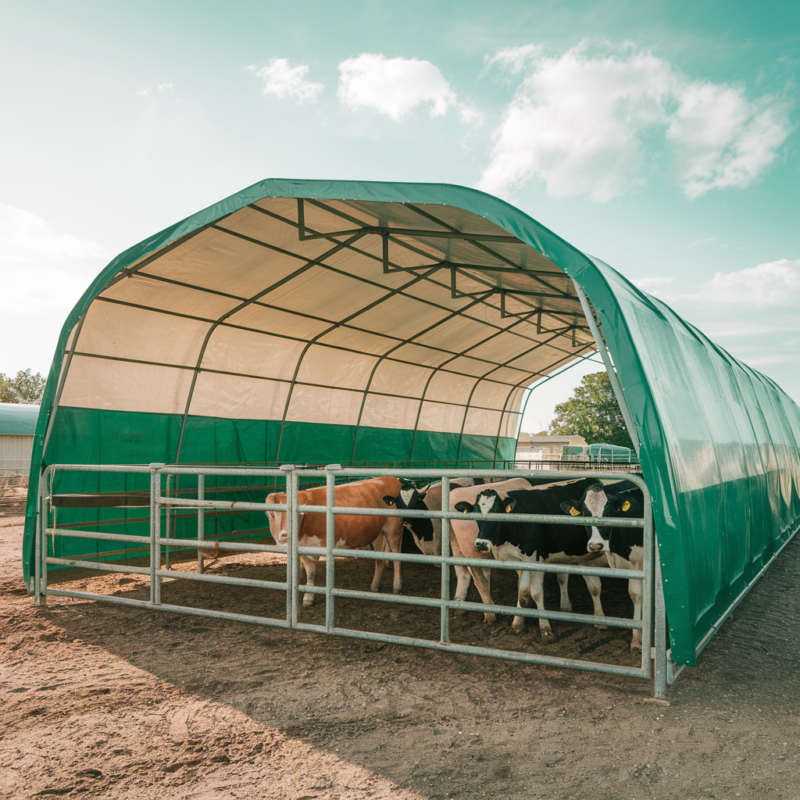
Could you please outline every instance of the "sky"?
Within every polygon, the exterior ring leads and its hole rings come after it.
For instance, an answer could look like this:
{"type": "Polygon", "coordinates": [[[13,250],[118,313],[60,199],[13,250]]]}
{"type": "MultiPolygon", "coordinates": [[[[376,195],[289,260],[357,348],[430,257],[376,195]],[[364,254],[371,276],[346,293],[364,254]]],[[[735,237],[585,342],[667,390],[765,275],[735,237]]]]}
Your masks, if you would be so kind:
{"type": "MultiPolygon", "coordinates": [[[[800,403],[800,150],[798,96],[800,77],[800,3],[778,2],[483,2],[246,2],[73,2],[5,3],[0,48],[0,373],[29,368],[47,374],[63,320],[92,279],[116,254],[163,228],[259,180],[272,177],[452,183],[479,188],[511,202],[579,248],[598,257],[669,305],[736,357],[772,378],[800,403]]],[[[554,404],[568,397],[583,375],[602,367],[584,363],[535,391],[522,429],[539,430],[549,425],[554,404]]]]}

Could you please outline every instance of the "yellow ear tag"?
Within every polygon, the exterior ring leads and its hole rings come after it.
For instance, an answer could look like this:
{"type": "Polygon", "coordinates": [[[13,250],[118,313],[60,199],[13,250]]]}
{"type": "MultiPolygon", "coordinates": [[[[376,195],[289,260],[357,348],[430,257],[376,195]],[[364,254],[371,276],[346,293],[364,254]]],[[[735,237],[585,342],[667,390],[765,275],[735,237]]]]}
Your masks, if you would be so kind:
{"type": "Polygon", "coordinates": [[[629,501],[625,501],[622,506],[622,510],[623,512],[627,512],[630,508],[631,505],[629,501]]]}
{"type": "Polygon", "coordinates": [[[506,506],[506,510],[505,508],[506,513],[510,513],[512,509],[511,506],[506,506]]]}
{"type": "Polygon", "coordinates": [[[580,511],[573,506],[570,510],[570,515],[575,516],[576,516],[580,515],[580,511]]]}
{"type": "Polygon", "coordinates": [[[466,514],[470,512],[466,509],[464,509],[462,513],[466,514]]]}

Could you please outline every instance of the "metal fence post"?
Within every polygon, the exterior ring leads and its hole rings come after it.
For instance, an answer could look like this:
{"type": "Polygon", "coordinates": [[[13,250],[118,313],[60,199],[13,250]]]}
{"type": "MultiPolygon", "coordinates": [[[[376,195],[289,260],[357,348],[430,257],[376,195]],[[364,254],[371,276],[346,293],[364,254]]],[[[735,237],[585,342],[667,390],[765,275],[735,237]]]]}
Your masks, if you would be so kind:
{"type": "Polygon", "coordinates": [[[655,682],[654,694],[656,698],[665,699],[667,688],[667,626],[660,559],[658,554],[657,537],[654,537],[655,541],[654,555],[655,565],[655,682]]]}
{"type": "Polygon", "coordinates": [[[643,571],[646,578],[642,581],[641,593],[642,599],[641,603],[642,637],[642,659],[643,677],[647,679],[651,678],[651,653],[653,642],[653,591],[655,575],[654,566],[654,542],[655,536],[652,509],[652,502],[648,489],[644,493],[644,514],[643,545],[644,549],[643,560],[643,571]]]}
{"type": "MultiPolygon", "coordinates": [[[[197,526],[198,532],[197,537],[199,541],[204,541],[204,509],[198,506],[197,513],[197,526]]],[[[205,476],[199,473],[197,477],[198,482],[197,491],[197,498],[199,502],[205,500],[204,489],[204,480],[205,476]]],[[[198,574],[204,574],[204,558],[203,551],[198,548],[198,574]]]]}
{"type": "MultiPolygon", "coordinates": [[[[450,640],[449,630],[450,574],[450,566],[447,560],[450,556],[450,518],[442,518],[441,549],[442,562],[441,569],[441,622],[440,641],[445,644],[449,644],[450,640]]],[[[449,511],[450,497],[450,477],[442,476],[442,511],[449,511]]]]}
{"type": "Polygon", "coordinates": [[[335,577],[333,552],[335,544],[335,517],[333,510],[335,503],[335,475],[327,467],[326,472],[326,592],[325,596],[326,604],[326,630],[329,634],[334,628],[334,597],[333,592],[335,577]]]}
{"type": "Polygon", "coordinates": [[[297,477],[294,473],[295,466],[290,465],[280,467],[285,472],[286,488],[286,519],[287,541],[287,586],[286,617],[290,628],[295,628],[298,620],[297,600],[299,567],[296,548],[297,538],[296,531],[298,526],[297,513],[297,477]]]}
{"type": "Polygon", "coordinates": [[[150,603],[155,604],[160,604],[160,578],[157,573],[161,566],[160,535],[160,516],[161,510],[160,499],[160,487],[161,475],[160,470],[166,465],[162,463],[150,463],[151,482],[150,493],[150,603]]]}

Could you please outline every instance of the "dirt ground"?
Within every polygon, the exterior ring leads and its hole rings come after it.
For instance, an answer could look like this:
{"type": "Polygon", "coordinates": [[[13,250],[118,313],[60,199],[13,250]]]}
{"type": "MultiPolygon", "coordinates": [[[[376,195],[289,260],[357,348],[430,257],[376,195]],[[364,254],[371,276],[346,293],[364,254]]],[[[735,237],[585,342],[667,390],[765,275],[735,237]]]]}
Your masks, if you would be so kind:
{"type": "MultiPolygon", "coordinates": [[[[800,798],[800,540],[792,544],[706,649],[698,669],[686,670],[670,691],[668,707],[648,702],[653,688],[645,681],[499,661],[92,602],[50,597],[46,608],[36,608],[21,582],[21,518],[0,519],[0,798],[285,798],[295,800],[318,798],[501,798],[599,800],[622,798],[800,798]]],[[[453,616],[452,640],[633,665],[628,632],[554,623],[555,642],[543,643],[534,624],[519,638],[509,633],[510,618],[490,628],[475,614],[453,616]]],[[[276,592],[165,580],[162,602],[280,616],[286,599],[276,592]]],[[[438,611],[342,601],[336,624],[437,638],[438,611]]],[[[208,572],[279,580],[283,569],[276,557],[242,555],[214,562],[208,572]]],[[[137,576],[102,576],[77,581],[69,587],[147,599],[147,581],[137,576]]],[[[438,590],[438,574],[428,566],[404,566],[404,593],[434,596],[438,590]]],[[[337,586],[367,589],[372,567],[349,560],[337,563],[337,586]]],[[[631,615],[624,582],[603,580],[603,602],[608,614],[631,615]]],[[[592,605],[582,580],[571,580],[574,611],[589,611],[592,605]]],[[[495,601],[511,603],[515,575],[494,580],[495,601]]],[[[322,622],[322,605],[302,613],[302,621],[322,622]]],[[[556,581],[548,582],[548,607],[557,608],[556,581]]]]}

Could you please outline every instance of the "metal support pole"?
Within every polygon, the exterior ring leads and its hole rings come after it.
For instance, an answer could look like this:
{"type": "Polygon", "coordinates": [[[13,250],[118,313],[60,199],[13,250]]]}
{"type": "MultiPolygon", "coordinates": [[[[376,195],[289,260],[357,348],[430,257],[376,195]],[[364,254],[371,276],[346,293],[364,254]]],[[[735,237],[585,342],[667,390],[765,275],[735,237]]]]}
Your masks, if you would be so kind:
{"type": "MultiPolygon", "coordinates": [[[[197,537],[199,541],[204,541],[204,509],[198,506],[197,513],[197,537]]],[[[202,474],[198,474],[197,497],[198,501],[202,501],[205,499],[204,490],[204,480],[205,476],[202,474]]],[[[198,549],[198,574],[204,574],[204,556],[202,551],[198,549]]]]}
{"type": "MultiPolygon", "coordinates": [[[[450,578],[450,565],[444,560],[441,566],[441,622],[440,641],[444,644],[450,644],[449,626],[450,578]]],[[[450,558],[450,518],[443,518],[441,532],[441,554],[444,559],[450,558]]],[[[450,477],[442,476],[442,507],[443,511],[449,511],[450,497],[450,477]]]]}
{"type": "Polygon", "coordinates": [[[325,597],[326,607],[326,632],[331,633],[334,628],[334,598],[333,591],[335,578],[334,565],[335,560],[333,553],[335,545],[335,517],[333,511],[335,504],[335,475],[327,469],[326,474],[326,589],[325,597]]]}
{"type": "Polygon", "coordinates": [[[657,540],[656,538],[655,557],[655,684],[654,694],[656,698],[665,699],[667,688],[667,626],[660,559],[658,555],[657,540]]]}
{"type": "Polygon", "coordinates": [[[161,475],[160,470],[166,465],[162,463],[152,463],[150,467],[151,480],[150,495],[150,604],[160,605],[160,578],[157,572],[160,570],[161,550],[159,541],[161,532],[160,516],[161,512],[161,475]]]}
{"type": "Polygon", "coordinates": [[[643,623],[642,636],[642,657],[643,677],[647,679],[651,678],[651,653],[654,623],[653,616],[653,588],[655,575],[654,564],[654,527],[652,511],[652,503],[649,490],[644,493],[644,501],[643,558],[643,570],[645,578],[641,583],[641,619],[643,623]]]}
{"type": "Polygon", "coordinates": [[[596,323],[587,298],[579,284],[573,279],[574,285],[583,310],[608,374],[614,392],[637,454],[638,456],[640,451],[638,435],[633,423],[621,385],[602,336],[596,323]]]}
{"type": "Polygon", "coordinates": [[[297,561],[296,541],[297,517],[296,507],[297,503],[297,478],[294,472],[294,466],[280,467],[285,472],[286,488],[287,568],[287,579],[286,618],[290,628],[296,627],[298,619],[297,601],[299,565],[297,561]]]}
{"type": "MultiPolygon", "coordinates": [[[[172,534],[172,508],[167,504],[164,509],[166,538],[171,538],[172,534]]],[[[165,489],[165,493],[167,500],[171,497],[171,481],[173,476],[168,474],[166,478],[165,489]]],[[[170,549],[169,545],[165,545],[165,569],[169,569],[169,563],[170,549]]],[[[177,489],[177,477],[176,475],[175,480],[177,489]]]]}
{"type": "Polygon", "coordinates": [[[40,470],[37,498],[37,523],[35,539],[35,603],[42,606],[46,605],[46,595],[42,589],[46,589],[46,539],[47,517],[46,506],[44,502],[44,475],[40,470]]]}

